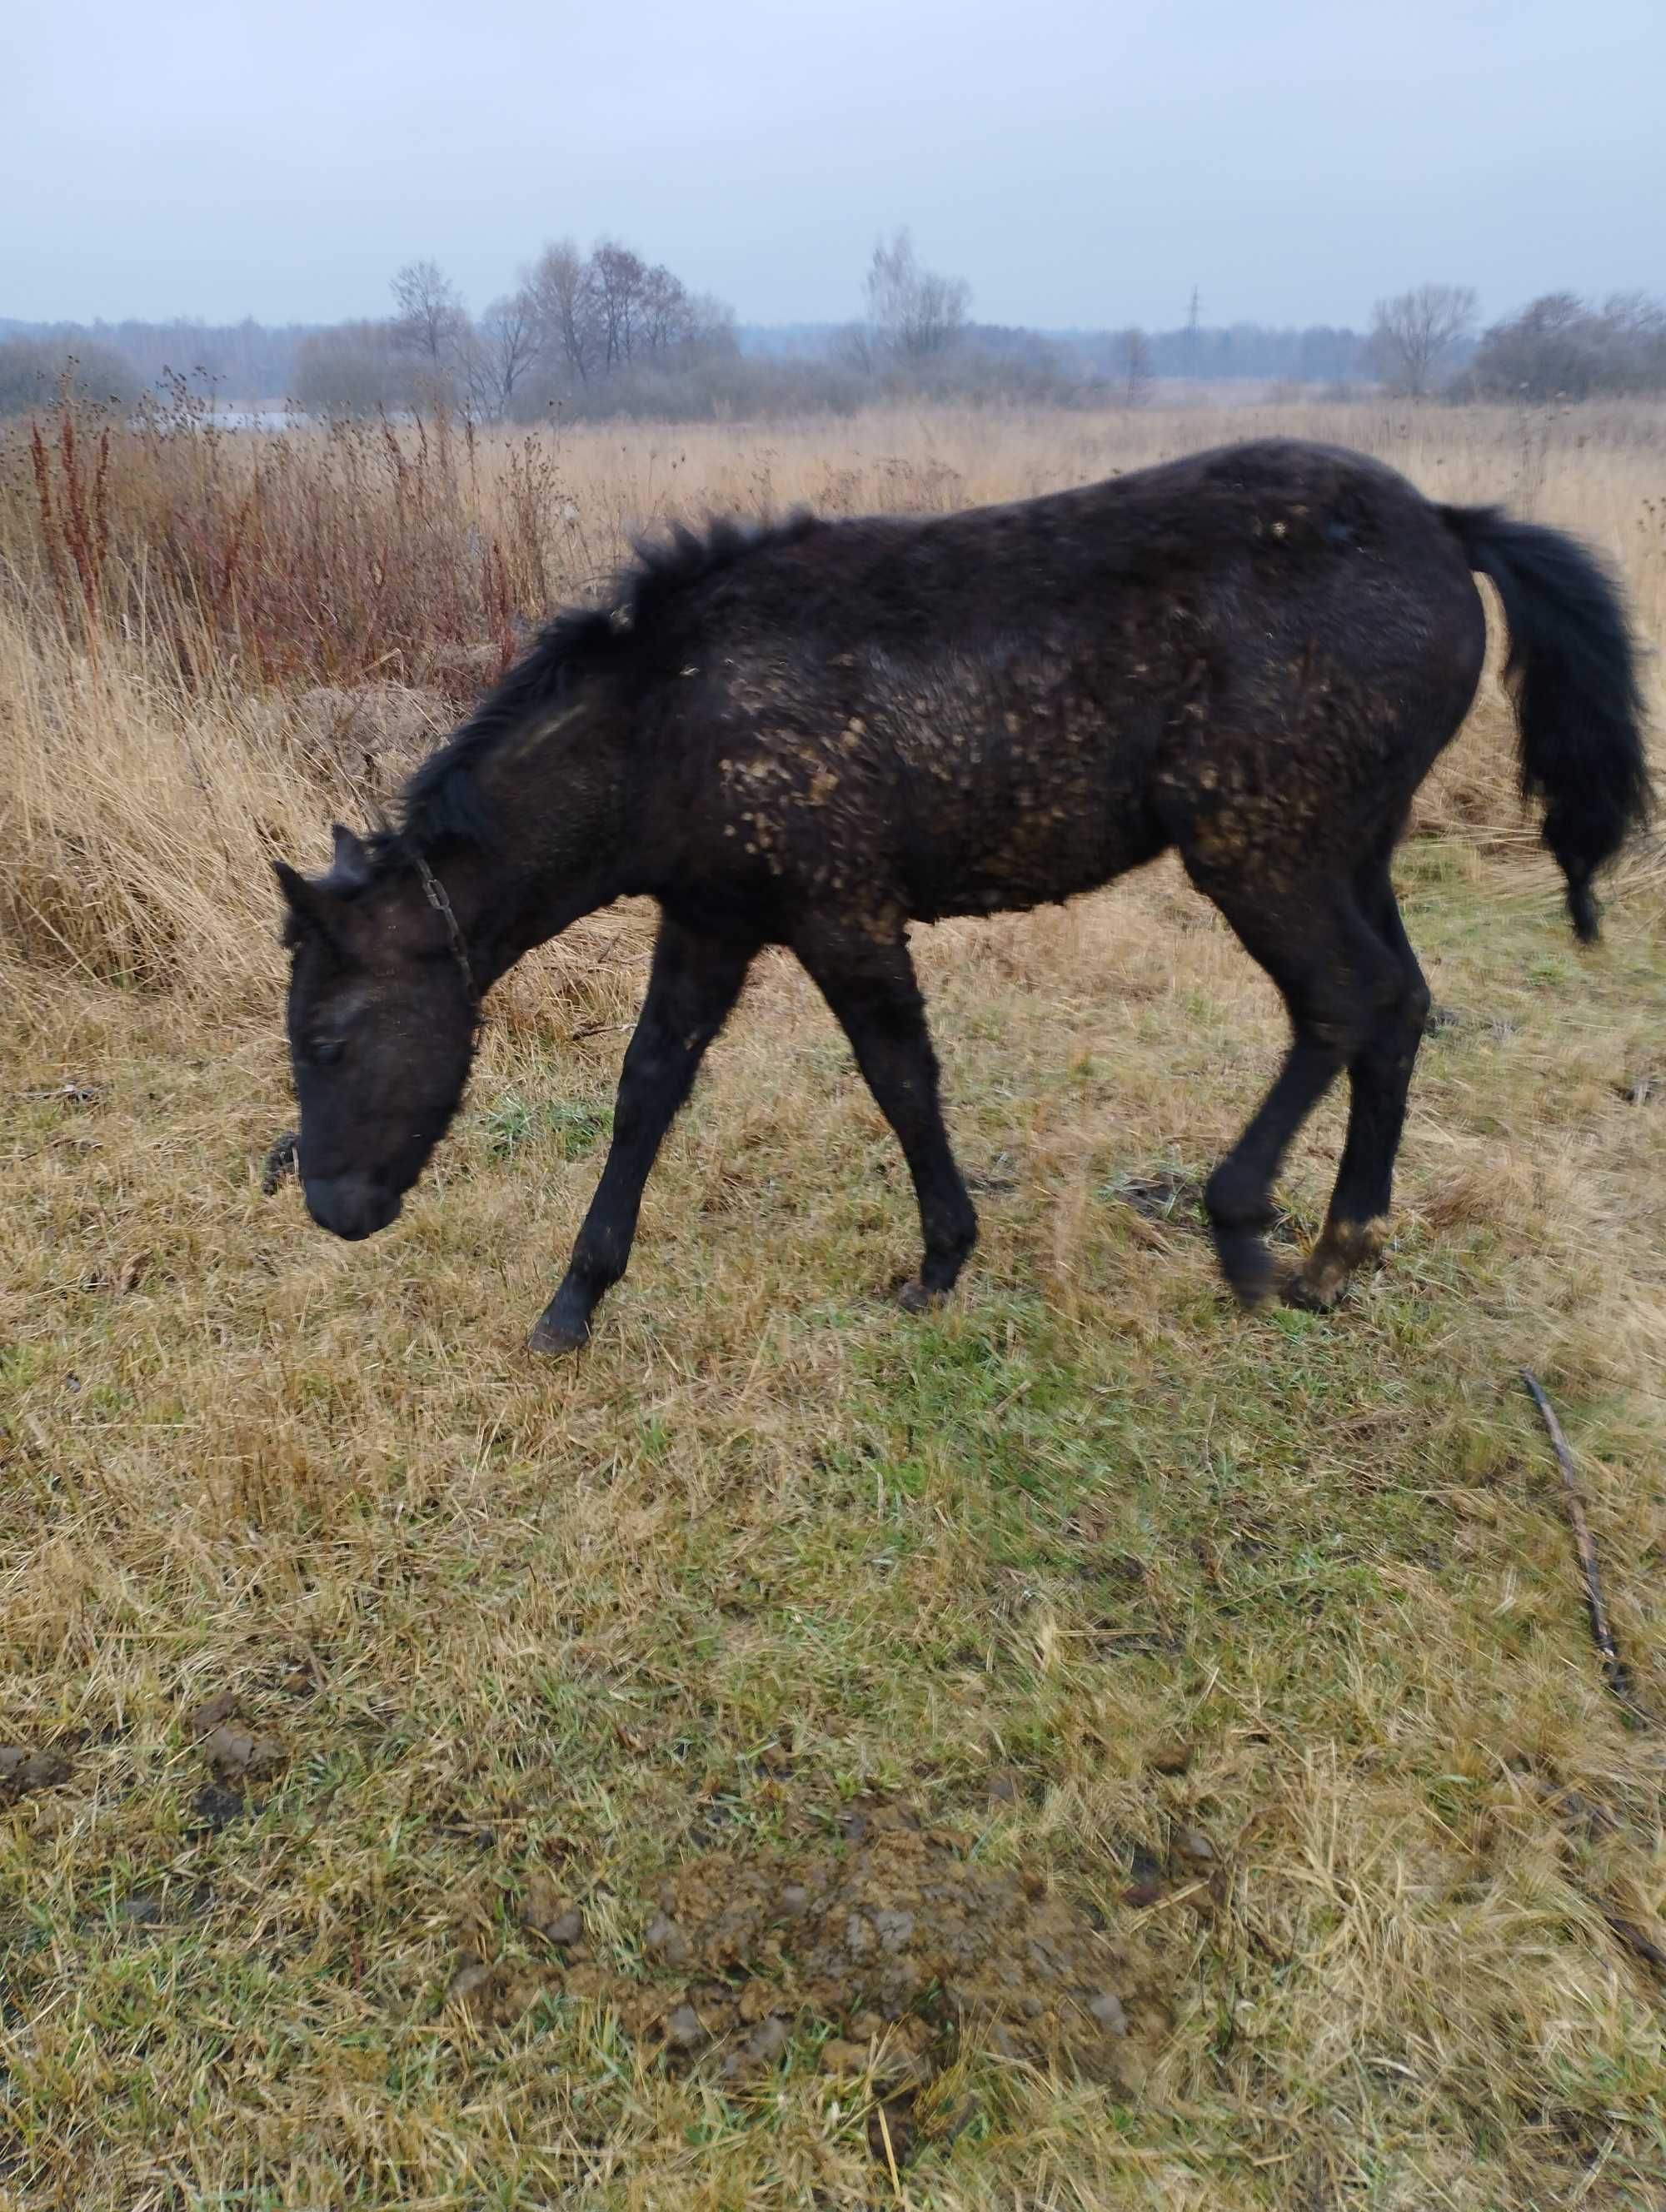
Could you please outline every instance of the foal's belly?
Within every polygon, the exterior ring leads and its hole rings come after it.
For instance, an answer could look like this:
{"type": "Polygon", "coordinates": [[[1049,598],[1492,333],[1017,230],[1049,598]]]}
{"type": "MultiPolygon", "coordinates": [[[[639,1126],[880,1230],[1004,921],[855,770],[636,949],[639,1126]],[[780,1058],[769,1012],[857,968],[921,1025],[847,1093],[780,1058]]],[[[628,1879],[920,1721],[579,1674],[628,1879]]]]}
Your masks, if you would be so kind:
{"type": "Polygon", "coordinates": [[[921,917],[988,913],[1062,900],[1092,889],[1154,857],[1167,842],[1146,799],[1144,774],[1099,731],[1079,735],[1067,726],[1050,744],[992,744],[988,757],[970,763],[952,783],[939,777],[913,780],[903,860],[912,909],[921,917]]]}

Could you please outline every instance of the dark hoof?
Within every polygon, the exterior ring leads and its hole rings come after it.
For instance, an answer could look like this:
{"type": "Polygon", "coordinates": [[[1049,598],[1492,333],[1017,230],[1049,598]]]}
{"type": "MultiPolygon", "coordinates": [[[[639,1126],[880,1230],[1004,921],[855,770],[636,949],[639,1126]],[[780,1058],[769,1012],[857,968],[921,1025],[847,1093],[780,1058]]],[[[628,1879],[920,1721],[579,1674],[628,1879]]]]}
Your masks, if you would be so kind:
{"type": "Polygon", "coordinates": [[[1302,1267],[1292,1274],[1282,1289],[1285,1303],[1301,1310],[1330,1312],[1341,1301],[1356,1272],[1379,1264],[1387,1243],[1389,1224],[1384,1217],[1364,1221],[1337,1224],[1329,1227],[1302,1267]]]}
{"type": "Polygon", "coordinates": [[[1259,1235],[1237,1231],[1224,1233],[1217,1230],[1214,1236],[1218,1256],[1229,1288],[1239,1306],[1248,1312],[1263,1308],[1280,1289],[1280,1270],[1259,1235]]]}
{"type": "Polygon", "coordinates": [[[1329,1313],[1334,1311],[1341,1301],[1346,1285],[1346,1277],[1333,1278],[1328,1273],[1315,1276],[1304,1268],[1292,1273],[1283,1284],[1280,1293],[1283,1304],[1294,1310],[1315,1313],[1329,1313]]]}
{"type": "Polygon", "coordinates": [[[903,1310],[914,1315],[922,1315],[939,1309],[945,1304],[950,1294],[946,1290],[927,1288],[921,1280],[915,1279],[903,1281],[896,1288],[895,1299],[903,1310]]]}
{"type": "Polygon", "coordinates": [[[527,1349],[534,1353],[548,1356],[569,1355],[582,1350],[589,1341],[590,1329],[587,1323],[575,1324],[554,1319],[546,1312],[535,1325],[527,1340],[527,1349]]]}

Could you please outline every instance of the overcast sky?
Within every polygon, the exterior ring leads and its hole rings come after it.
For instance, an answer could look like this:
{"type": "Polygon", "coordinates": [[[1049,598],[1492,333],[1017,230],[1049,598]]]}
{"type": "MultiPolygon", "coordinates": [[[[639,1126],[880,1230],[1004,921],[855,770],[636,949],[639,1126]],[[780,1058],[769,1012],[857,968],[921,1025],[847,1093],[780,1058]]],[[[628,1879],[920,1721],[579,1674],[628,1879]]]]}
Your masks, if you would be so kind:
{"type": "Polygon", "coordinates": [[[1195,282],[1206,320],[1362,321],[1378,294],[1426,279],[1474,283],[1490,318],[1549,288],[1666,289],[1666,0],[476,0],[441,8],[414,1],[8,0],[0,51],[0,314],[31,319],[178,315],[313,321],[386,312],[390,271],[416,255],[437,258],[479,308],[549,237],[616,235],[757,322],[848,318],[877,234],[908,222],[925,262],[969,279],[979,319],[1049,326],[1177,324],[1195,282]]]}

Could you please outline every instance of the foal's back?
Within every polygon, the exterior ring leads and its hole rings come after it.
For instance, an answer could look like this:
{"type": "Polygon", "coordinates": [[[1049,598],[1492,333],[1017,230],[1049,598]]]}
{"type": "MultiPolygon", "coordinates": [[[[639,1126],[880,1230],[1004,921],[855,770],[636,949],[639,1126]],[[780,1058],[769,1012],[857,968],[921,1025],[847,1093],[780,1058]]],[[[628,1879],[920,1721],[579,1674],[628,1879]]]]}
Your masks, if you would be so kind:
{"type": "Polygon", "coordinates": [[[816,523],[767,542],[666,606],[658,687],[637,704],[654,748],[690,749],[665,832],[715,856],[725,878],[787,902],[876,899],[920,918],[1029,906],[1088,889],[1176,844],[1206,872],[1237,855],[1281,871],[1316,838],[1344,846],[1399,813],[1472,699],[1485,639],[1481,605],[1462,554],[1430,503],[1394,472],[1359,455],[1284,441],[1218,450],[1079,489],[949,516],[816,523]]]}

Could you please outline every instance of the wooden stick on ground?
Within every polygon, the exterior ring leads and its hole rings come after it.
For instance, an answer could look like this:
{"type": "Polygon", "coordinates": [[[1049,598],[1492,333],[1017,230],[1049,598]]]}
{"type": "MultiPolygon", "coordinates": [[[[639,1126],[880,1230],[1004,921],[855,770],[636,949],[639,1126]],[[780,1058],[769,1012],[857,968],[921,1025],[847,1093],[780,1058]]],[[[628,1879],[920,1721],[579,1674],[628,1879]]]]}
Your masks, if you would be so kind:
{"type": "Polygon", "coordinates": [[[1592,1633],[1602,1661],[1604,1674],[1611,1691],[1635,1717],[1652,1724],[1652,1717],[1635,1699],[1627,1670],[1617,1650],[1602,1600],[1596,1550],[1567,1442],[1557,1416],[1535,1375],[1524,1365],[1519,1373],[1546,1426],[1559,1465],[1564,1497],[1579,1560],[1592,1633]]]}

